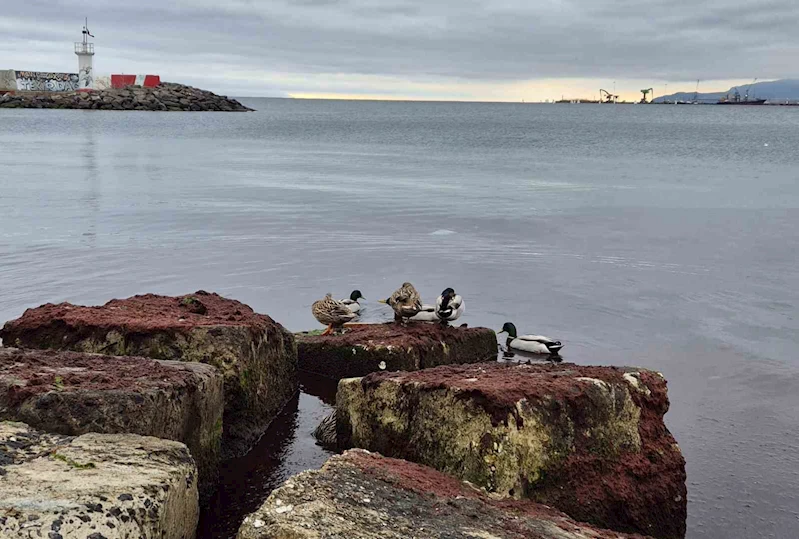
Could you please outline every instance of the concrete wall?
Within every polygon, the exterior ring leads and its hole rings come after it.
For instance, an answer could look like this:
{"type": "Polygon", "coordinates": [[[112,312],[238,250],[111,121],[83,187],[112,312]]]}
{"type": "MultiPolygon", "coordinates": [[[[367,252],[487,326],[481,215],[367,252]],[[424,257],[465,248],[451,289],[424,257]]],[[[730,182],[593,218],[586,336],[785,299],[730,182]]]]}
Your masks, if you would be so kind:
{"type": "Polygon", "coordinates": [[[51,91],[55,92],[74,91],[79,90],[79,74],[25,71],[16,71],[16,90],[21,91],[51,91]]]}
{"type": "Polygon", "coordinates": [[[9,91],[17,91],[16,76],[16,72],[13,70],[0,70],[0,92],[9,91]]]}
{"type": "Polygon", "coordinates": [[[111,78],[110,75],[101,75],[99,76],[95,76],[94,81],[94,90],[107,90],[112,88],[111,78]]]}
{"type": "Polygon", "coordinates": [[[123,75],[119,74],[117,75],[111,74],[111,83],[113,88],[124,88],[124,87],[136,85],[144,87],[154,87],[160,85],[160,76],[156,75],[123,75]]]}

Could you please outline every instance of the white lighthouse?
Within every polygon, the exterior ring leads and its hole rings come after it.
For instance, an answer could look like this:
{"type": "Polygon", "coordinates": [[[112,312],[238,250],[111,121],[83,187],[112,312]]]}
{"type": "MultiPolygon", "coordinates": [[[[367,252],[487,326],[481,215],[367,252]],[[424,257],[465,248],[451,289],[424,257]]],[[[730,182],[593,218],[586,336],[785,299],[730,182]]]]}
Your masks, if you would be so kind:
{"type": "Polygon", "coordinates": [[[82,42],[75,42],[75,53],[78,57],[79,61],[79,89],[93,89],[94,85],[93,64],[94,48],[94,44],[88,41],[88,37],[95,37],[88,31],[88,23],[87,19],[82,31],[82,42]]]}

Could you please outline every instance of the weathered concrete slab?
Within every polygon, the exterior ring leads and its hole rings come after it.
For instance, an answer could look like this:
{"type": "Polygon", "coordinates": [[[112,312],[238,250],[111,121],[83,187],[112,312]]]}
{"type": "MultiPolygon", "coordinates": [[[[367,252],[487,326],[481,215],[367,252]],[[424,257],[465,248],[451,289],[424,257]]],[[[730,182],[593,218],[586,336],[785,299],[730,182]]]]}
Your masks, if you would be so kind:
{"type": "Polygon", "coordinates": [[[466,484],[433,469],[405,461],[387,458],[361,450],[353,450],[330,459],[321,470],[305,472],[291,478],[281,487],[274,491],[260,509],[246,518],[239,531],[237,539],[318,539],[329,538],[370,539],[374,538],[397,539],[483,538],[488,539],[631,539],[635,536],[603,530],[572,520],[564,514],[545,506],[525,500],[500,501],[492,499],[466,484]]]}
{"type": "Polygon", "coordinates": [[[27,311],[19,319],[6,323],[0,334],[6,346],[82,351],[120,356],[134,355],[167,360],[196,361],[217,367],[225,377],[225,408],[223,426],[223,454],[227,457],[247,452],[297,389],[296,352],[293,335],[267,316],[254,313],[251,308],[237,301],[200,291],[192,295],[177,297],[160,296],[148,294],[110,302],[100,307],[75,306],[68,303],[44,305],[27,311]]]}
{"type": "Polygon", "coordinates": [[[131,433],[179,441],[188,446],[197,464],[202,490],[210,490],[215,482],[220,454],[224,403],[222,375],[213,367],[199,363],[156,360],[136,357],[119,357],[70,352],[0,348],[0,420],[21,421],[39,430],[73,436],[91,432],[104,433],[131,433]]]}
{"type": "Polygon", "coordinates": [[[393,323],[349,326],[344,334],[325,336],[310,334],[297,334],[298,365],[301,370],[317,373],[335,379],[359,376],[381,371],[412,371],[441,365],[474,363],[497,359],[498,348],[495,331],[485,328],[443,327],[439,324],[413,323],[404,326],[393,323]]]}
{"type": "Polygon", "coordinates": [[[0,537],[4,538],[93,539],[140,538],[189,539],[194,537],[199,515],[196,468],[186,446],[177,442],[130,434],[87,434],[76,438],[41,433],[21,423],[0,422],[0,537]]]}
{"type": "Polygon", "coordinates": [[[337,395],[337,433],[340,447],[359,447],[431,466],[470,482],[502,497],[531,499],[557,508],[574,518],[606,528],[670,539],[684,537],[686,516],[685,460],[662,419],[669,407],[665,380],[658,374],[647,370],[560,364],[513,365],[487,364],[463,366],[449,366],[409,373],[375,373],[361,379],[341,380],[337,395]]]}

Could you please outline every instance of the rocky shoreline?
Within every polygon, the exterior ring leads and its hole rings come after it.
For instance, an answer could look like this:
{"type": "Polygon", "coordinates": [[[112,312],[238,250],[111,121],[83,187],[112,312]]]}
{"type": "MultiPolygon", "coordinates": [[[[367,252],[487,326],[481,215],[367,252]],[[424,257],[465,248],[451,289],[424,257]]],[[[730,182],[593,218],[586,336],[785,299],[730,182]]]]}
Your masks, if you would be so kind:
{"type": "Polygon", "coordinates": [[[119,89],[113,89],[85,92],[68,92],[64,93],[46,92],[32,92],[10,93],[0,96],[0,108],[61,109],[176,112],[201,111],[245,112],[254,110],[242,105],[239,101],[207,91],[175,83],[163,83],[156,87],[150,88],[135,86],[119,89]]]}
{"type": "Polygon", "coordinates": [[[304,369],[338,381],[333,437],[344,455],[332,457],[321,470],[301,473],[252,503],[237,536],[242,539],[352,537],[405,537],[423,522],[415,536],[568,539],[642,538],[683,539],[685,532],[686,510],[685,462],[663,419],[668,409],[666,380],[657,373],[641,369],[560,364],[519,365],[496,362],[497,336],[489,329],[416,324],[363,324],[337,336],[294,335],[272,319],[237,301],[202,291],[183,296],[140,295],[92,307],[64,303],[42,305],[3,325],[0,336],[0,537],[16,537],[31,526],[52,525],[56,538],[90,527],[93,537],[195,537],[203,497],[214,490],[216,474],[227,459],[248,451],[298,389],[298,371],[304,369]],[[24,493],[9,478],[26,481],[24,493]]]}

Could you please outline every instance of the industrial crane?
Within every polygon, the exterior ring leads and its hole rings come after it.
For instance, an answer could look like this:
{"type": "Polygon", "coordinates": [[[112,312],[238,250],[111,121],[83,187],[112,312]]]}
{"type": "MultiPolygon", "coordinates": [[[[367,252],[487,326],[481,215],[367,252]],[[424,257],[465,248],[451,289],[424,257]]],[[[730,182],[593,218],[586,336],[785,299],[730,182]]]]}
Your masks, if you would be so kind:
{"type": "Polygon", "coordinates": [[[604,89],[600,89],[600,102],[605,103],[616,103],[619,96],[612,94],[604,89]]]}
{"type": "Polygon", "coordinates": [[[648,94],[653,94],[653,88],[648,88],[650,89],[644,89],[640,90],[642,94],[642,98],[640,102],[642,104],[646,104],[650,102],[646,99],[648,94]]]}

